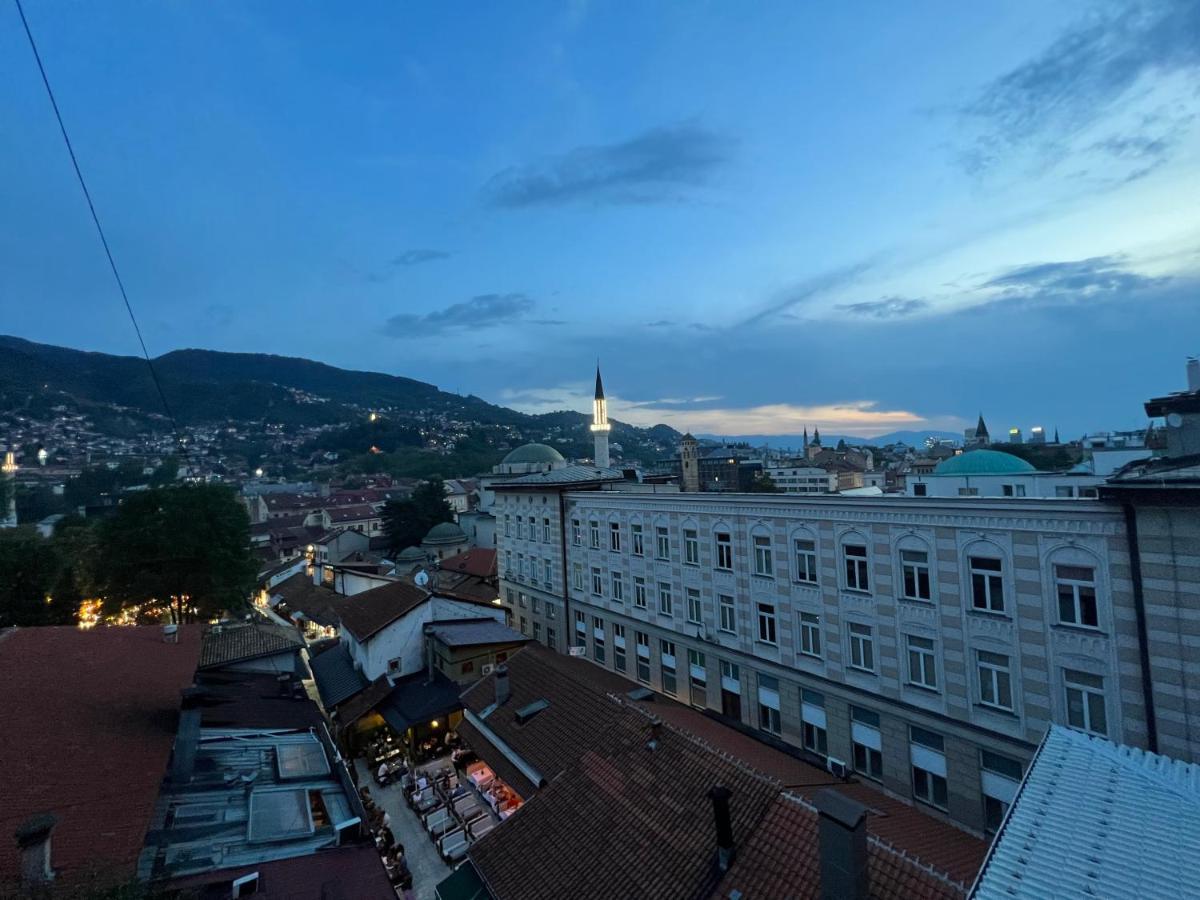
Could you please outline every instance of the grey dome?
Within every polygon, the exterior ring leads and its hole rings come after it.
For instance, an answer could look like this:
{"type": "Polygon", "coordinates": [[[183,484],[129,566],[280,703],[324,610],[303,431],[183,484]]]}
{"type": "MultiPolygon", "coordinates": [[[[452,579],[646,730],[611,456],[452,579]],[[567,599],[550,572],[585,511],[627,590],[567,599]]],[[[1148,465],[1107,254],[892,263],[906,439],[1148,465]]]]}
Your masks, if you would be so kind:
{"type": "Polygon", "coordinates": [[[426,553],[417,546],[411,546],[402,550],[396,559],[403,562],[414,561],[424,561],[426,557],[426,553]]]}
{"type": "Polygon", "coordinates": [[[468,540],[466,533],[454,522],[445,522],[432,527],[421,542],[425,544],[456,544],[468,540]]]}
{"type": "Polygon", "coordinates": [[[565,462],[564,458],[561,453],[548,445],[537,443],[531,443],[519,447],[511,451],[504,457],[502,464],[552,464],[565,462]]]}

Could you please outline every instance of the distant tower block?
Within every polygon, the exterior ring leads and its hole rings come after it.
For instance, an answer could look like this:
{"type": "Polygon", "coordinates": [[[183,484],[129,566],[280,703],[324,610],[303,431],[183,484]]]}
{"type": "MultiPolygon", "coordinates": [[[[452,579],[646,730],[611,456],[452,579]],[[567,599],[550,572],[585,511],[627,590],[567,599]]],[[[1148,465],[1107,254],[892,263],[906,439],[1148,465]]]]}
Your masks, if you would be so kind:
{"type": "Polygon", "coordinates": [[[611,426],[608,421],[606,403],[599,367],[597,365],[593,411],[593,422],[590,428],[594,435],[595,448],[594,455],[595,465],[599,468],[606,468],[610,466],[609,437],[611,426]]]}
{"type": "Polygon", "coordinates": [[[683,436],[680,447],[681,469],[681,490],[687,492],[700,492],[700,482],[698,466],[698,441],[688,432],[683,436]]]}
{"type": "Polygon", "coordinates": [[[14,451],[10,450],[5,453],[3,463],[0,467],[0,471],[7,484],[8,501],[4,517],[0,519],[0,527],[14,528],[18,525],[17,515],[15,478],[17,467],[14,451]]]}

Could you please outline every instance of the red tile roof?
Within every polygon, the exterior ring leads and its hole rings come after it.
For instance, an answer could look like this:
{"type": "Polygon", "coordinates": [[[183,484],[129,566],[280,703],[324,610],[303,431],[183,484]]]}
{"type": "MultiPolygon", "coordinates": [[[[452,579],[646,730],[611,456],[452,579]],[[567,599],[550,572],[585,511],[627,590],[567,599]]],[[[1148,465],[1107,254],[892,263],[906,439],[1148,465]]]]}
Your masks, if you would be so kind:
{"type": "Polygon", "coordinates": [[[325,511],[332,523],[338,523],[371,519],[380,517],[380,513],[371,505],[348,505],[350,506],[326,507],[325,511]]]}
{"type": "Polygon", "coordinates": [[[116,877],[132,875],[168,764],[175,736],[182,689],[191,684],[200,655],[201,627],[180,627],[178,644],[165,644],[159,627],[104,628],[86,631],[68,627],[17,629],[0,635],[0,679],[5,695],[0,740],[0,883],[19,876],[19,855],[12,834],[28,817],[51,811],[59,820],[52,836],[52,865],[67,878],[98,866],[116,877]]]}
{"type": "Polygon", "coordinates": [[[497,550],[488,548],[474,548],[441,561],[440,568],[444,571],[461,572],[481,578],[493,578],[497,576],[497,550]]]}

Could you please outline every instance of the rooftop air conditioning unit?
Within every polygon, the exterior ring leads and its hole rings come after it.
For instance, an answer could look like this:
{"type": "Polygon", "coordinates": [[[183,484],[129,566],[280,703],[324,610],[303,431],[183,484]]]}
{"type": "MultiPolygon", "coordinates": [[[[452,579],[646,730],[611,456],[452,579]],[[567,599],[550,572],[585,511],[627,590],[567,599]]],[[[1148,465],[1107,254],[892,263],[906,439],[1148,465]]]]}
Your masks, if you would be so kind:
{"type": "Polygon", "coordinates": [[[837,777],[843,779],[847,777],[847,767],[844,761],[831,757],[827,758],[827,767],[829,771],[837,777]]]}
{"type": "Polygon", "coordinates": [[[495,665],[491,663],[488,663],[481,666],[481,672],[482,676],[488,676],[494,671],[495,665]]]}

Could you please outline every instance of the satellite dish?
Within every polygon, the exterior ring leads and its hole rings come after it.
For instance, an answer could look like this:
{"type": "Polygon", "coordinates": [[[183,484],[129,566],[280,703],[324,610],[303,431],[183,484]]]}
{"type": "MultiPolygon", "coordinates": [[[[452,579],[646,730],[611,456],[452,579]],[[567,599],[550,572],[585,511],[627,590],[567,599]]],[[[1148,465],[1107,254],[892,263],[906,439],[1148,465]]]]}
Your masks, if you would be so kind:
{"type": "Polygon", "coordinates": [[[1176,412],[1171,412],[1166,417],[1166,422],[1168,426],[1175,428],[1180,427],[1183,423],[1182,416],[1176,412]]]}
{"type": "Polygon", "coordinates": [[[429,574],[423,570],[416,574],[414,581],[417,586],[424,587],[429,583],[429,574]]]}

